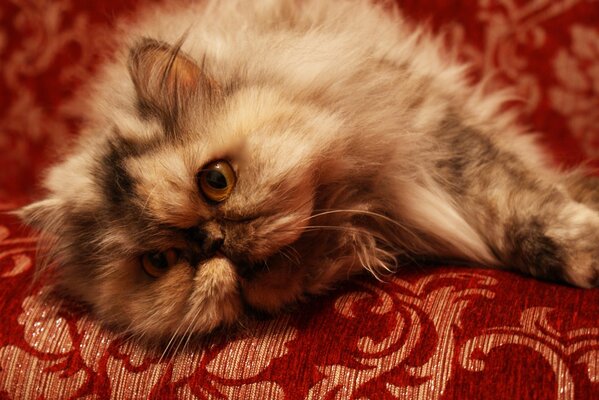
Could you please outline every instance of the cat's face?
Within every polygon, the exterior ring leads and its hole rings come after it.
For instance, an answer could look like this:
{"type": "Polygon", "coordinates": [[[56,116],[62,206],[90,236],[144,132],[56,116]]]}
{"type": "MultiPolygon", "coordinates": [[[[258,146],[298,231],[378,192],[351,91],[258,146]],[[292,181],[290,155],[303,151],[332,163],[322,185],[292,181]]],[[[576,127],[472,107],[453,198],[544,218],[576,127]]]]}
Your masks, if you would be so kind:
{"type": "Polygon", "coordinates": [[[317,186],[326,164],[327,142],[322,140],[323,132],[338,129],[336,118],[310,106],[289,100],[275,88],[243,86],[243,82],[217,82],[209,78],[199,66],[183,54],[158,42],[147,40],[131,50],[128,68],[132,95],[130,115],[103,128],[105,133],[93,132],[66,161],[52,170],[46,182],[50,197],[23,209],[23,217],[49,235],[60,283],[72,293],[92,304],[102,318],[137,333],[152,336],[204,332],[238,319],[247,306],[271,312],[300,297],[309,281],[310,269],[323,255],[324,242],[312,245],[304,238],[315,207],[317,186]]]}

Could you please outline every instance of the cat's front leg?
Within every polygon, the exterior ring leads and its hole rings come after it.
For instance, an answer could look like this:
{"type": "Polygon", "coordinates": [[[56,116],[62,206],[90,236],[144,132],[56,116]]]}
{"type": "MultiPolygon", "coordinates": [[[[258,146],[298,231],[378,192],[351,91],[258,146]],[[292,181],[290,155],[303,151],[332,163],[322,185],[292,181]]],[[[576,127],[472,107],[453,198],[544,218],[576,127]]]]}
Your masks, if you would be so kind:
{"type": "Polygon", "coordinates": [[[522,271],[537,277],[555,280],[564,280],[579,287],[593,287],[599,285],[599,215],[585,205],[572,201],[545,204],[538,212],[530,215],[519,213],[504,222],[505,230],[503,239],[497,247],[500,256],[505,264],[512,265],[522,271]]]}
{"type": "Polygon", "coordinates": [[[597,186],[591,178],[587,182],[578,175],[568,174],[562,176],[527,161],[537,149],[529,148],[525,151],[516,143],[506,143],[478,129],[454,121],[443,125],[436,138],[443,153],[428,171],[434,171],[423,181],[426,195],[419,195],[410,211],[434,216],[435,223],[431,232],[442,232],[442,239],[466,259],[492,266],[514,268],[539,278],[563,281],[582,287],[592,287],[599,285],[599,212],[580,201],[586,200],[590,203],[599,197],[591,194],[597,186]],[[425,209],[427,196],[432,204],[425,209]]]}
{"type": "MultiPolygon", "coordinates": [[[[441,232],[439,251],[436,255],[443,255],[447,248],[452,249],[457,256],[474,262],[500,268],[513,268],[541,279],[564,281],[580,287],[593,287],[599,285],[599,213],[583,204],[571,199],[567,193],[561,191],[558,185],[536,182],[524,186],[499,175],[498,181],[460,194],[449,201],[441,200],[436,208],[443,207],[445,221],[436,220],[432,234],[437,235],[441,232]],[[455,213],[450,220],[446,215],[455,213]]],[[[487,178],[481,177],[479,183],[484,182],[487,178]]]]}

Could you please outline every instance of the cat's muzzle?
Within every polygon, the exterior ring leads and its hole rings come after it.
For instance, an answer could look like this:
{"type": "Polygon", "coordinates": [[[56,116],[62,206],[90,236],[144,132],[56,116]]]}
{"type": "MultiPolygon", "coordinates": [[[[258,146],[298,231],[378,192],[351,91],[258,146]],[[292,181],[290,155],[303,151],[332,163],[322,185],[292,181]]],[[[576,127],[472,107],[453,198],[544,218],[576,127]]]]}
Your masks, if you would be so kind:
{"type": "Polygon", "coordinates": [[[202,226],[187,230],[187,234],[188,240],[194,249],[195,250],[203,255],[203,258],[213,258],[221,249],[225,241],[225,232],[216,224],[208,222],[202,226]]]}

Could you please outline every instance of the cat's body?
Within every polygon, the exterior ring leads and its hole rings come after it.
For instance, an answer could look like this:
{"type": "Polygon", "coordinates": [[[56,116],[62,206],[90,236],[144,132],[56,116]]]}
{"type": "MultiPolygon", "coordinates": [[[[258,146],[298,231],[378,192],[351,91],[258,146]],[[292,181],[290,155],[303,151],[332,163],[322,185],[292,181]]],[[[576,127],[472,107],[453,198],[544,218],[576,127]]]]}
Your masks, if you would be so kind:
{"type": "Polygon", "coordinates": [[[106,67],[90,94],[86,113],[87,131],[75,151],[46,177],[47,199],[23,209],[25,219],[43,229],[53,250],[49,256],[57,261],[58,282],[71,293],[91,304],[103,320],[152,337],[206,331],[239,320],[247,306],[272,312],[309,294],[322,292],[335,282],[366,269],[379,274],[408,259],[426,257],[459,259],[491,267],[513,267],[538,277],[556,279],[586,287],[597,285],[599,244],[599,193],[594,182],[574,173],[562,174],[549,168],[536,145],[501,108],[504,97],[464,83],[463,67],[450,60],[437,42],[404,23],[399,16],[361,1],[230,1],[205,1],[170,12],[161,7],[149,13],[128,33],[122,54],[106,67]]]}

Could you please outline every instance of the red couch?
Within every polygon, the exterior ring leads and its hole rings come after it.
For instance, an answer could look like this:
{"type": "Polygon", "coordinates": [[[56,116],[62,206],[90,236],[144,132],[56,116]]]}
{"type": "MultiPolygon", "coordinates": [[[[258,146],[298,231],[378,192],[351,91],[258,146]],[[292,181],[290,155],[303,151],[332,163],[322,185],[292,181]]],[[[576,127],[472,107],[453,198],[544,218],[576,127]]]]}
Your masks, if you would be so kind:
{"type": "MultiPolygon", "coordinates": [[[[583,290],[534,280],[514,273],[451,266],[406,268],[384,282],[366,278],[344,284],[329,295],[315,299],[278,318],[256,322],[243,332],[200,338],[183,350],[161,357],[161,351],[132,343],[101,327],[84,307],[47,295],[46,280],[32,283],[36,237],[8,214],[0,213],[0,399],[117,398],[362,399],[452,399],[599,399],[599,289],[583,290]]],[[[522,97],[522,120],[543,134],[542,139],[560,164],[572,165],[587,160],[594,166],[599,154],[599,3],[595,0],[484,0],[467,2],[454,0],[398,1],[408,16],[428,23],[475,66],[476,75],[495,70],[500,81],[514,85],[522,97]]],[[[74,1],[66,0],[0,1],[0,211],[9,211],[40,195],[36,188],[43,169],[58,156],[77,132],[78,119],[69,106],[73,93],[102,60],[102,37],[110,22],[140,5],[136,0],[74,1]]]]}

